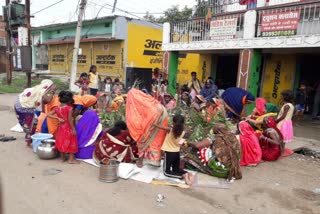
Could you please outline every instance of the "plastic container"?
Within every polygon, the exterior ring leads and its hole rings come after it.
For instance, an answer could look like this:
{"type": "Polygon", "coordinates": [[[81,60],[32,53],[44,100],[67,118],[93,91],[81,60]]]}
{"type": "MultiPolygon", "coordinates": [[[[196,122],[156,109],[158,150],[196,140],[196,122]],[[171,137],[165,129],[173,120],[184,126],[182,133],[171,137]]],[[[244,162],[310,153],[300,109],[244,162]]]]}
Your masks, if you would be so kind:
{"type": "Polygon", "coordinates": [[[31,136],[32,140],[32,147],[34,152],[36,153],[37,149],[37,148],[41,143],[41,141],[51,139],[53,138],[53,135],[52,134],[42,133],[39,133],[35,134],[31,136]]]}
{"type": "Polygon", "coordinates": [[[108,183],[111,183],[115,182],[119,180],[118,171],[119,166],[120,162],[115,160],[110,160],[109,163],[105,164],[101,162],[100,161],[99,179],[100,181],[108,183]]]}

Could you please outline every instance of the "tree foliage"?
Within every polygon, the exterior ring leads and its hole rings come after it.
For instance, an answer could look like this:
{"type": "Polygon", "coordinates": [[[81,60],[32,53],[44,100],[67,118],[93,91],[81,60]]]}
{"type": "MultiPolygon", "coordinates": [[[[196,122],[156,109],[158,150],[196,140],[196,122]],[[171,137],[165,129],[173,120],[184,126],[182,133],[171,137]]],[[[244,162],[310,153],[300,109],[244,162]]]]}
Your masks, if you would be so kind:
{"type": "Polygon", "coordinates": [[[176,5],[168,9],[164,12],[164,16],[162,16],[158,18],[154,17],[153,15],[148,12],[146,14],[143,18],[146,20],[153,22],[161,23],[168,22],[176,22],[182,20],[190,19],[192,15],[192,8],[188,8],[186,5],[182,10],[179,10],[178,6],[176,5]]]}

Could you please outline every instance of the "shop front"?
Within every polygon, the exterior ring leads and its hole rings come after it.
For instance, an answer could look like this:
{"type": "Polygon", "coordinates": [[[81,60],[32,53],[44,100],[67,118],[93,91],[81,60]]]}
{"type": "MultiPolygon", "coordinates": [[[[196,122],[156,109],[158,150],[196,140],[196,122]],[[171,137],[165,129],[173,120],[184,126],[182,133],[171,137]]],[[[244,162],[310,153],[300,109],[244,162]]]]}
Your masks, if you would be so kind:
{"type": "Polygon", "coordinates": [[[265,98],[269,102],[273,103],[279,106],[279,107],[283,105],[283,101],[281,96],[281,92],[285,90],[293,90],[296,74],[296,54],[267,54],[266,57],[264,73],[262,79],[262,87],[261,96],[265,98]]]}

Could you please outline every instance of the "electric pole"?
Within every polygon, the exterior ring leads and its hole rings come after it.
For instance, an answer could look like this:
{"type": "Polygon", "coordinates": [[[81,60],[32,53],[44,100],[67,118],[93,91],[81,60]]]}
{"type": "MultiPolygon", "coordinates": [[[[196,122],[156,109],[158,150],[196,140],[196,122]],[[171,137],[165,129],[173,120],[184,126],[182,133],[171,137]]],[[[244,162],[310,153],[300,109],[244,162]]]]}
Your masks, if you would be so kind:
{"type": "Polygon", "coordinates": [[[79,10],[77,26],[75,38],[74,48],[73,53],[73,57],[71,70],[70,85],[70,89],[71,91],[75,91],[75,85],[74,85],[76,78],[77,68],[78,60],[78,56],[80,41],[83,17],[84,15],[85,9],[87,2],[86,0],[81,0],[81,2],[79,6],[79,10]]]}
{"type": "MultiPolygon", "coordinates": [[[[28,39],[27,42],[27,46],[31,48],[31,36],[30,29],[31,31],[30,16],[30,0],[25,0],[25,22],[27,30],[28,39]]],[[[26,70],[27,83],[27,87],[31,87],[31,70],[26,70]]]]}
{"type": "Polygon", "coordinates": [[[12,57],[11,40],[11,39],[10,20],[10,15],[9,8],[8,10],[10,4],[10,0],[6,0],[7,15],[6,30],[6,58],[7,56],[6,68],[7,80],[7,84],[10,85],[12,81],[12,57]]]}
{"type": "Polygon", "coordinates": [[[114,6],[113,4],[112,14],[116,13],[115,12],[117,1],[118,0],[114,0],[114,6]]]}

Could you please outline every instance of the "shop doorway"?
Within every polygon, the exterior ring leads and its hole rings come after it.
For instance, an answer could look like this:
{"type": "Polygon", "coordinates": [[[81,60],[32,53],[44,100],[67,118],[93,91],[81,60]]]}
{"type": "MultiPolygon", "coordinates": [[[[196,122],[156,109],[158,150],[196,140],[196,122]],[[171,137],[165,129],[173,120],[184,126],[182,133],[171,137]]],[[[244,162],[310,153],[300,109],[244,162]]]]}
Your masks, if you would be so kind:
{"type": "Polygon", "coordinates": [[[320,54],[307,54],[309,55],[304,55],[300,57],[300,82],[303,81],[307,82],[310,86],[313,86],[320,77],[320,71],[319,73],[320,63],[320,54]]]}
{"type": "MultiPolygon", "coordinates": [[[[319,70],[320,66],[320,55],[319,53],[317,54],[307,54],[301,55],[299,58],[298,69],[298,74],[296,78],[297,78],[294,90],[296,91],[299,87],[300,83],[305,82],[308,86],[313,87],[316,83],[316,82],[320,80],[320,74],[319,70]]],[[[311,113],[312,111],[314,99],[314,91],[310,90],[308,93],[307,105],[308,107],[306,113],[311,113]]]]}
{"type": "Polygon", "coordinates": [[[219,89],[225,89],[231,87],[235,87],[237,82],[238,65],[239,61],[239,56],[240,55],[237,54],[233,55],[222,55],[218,56],[218,61],[216,77],[216,83],[219,89]]]}
{"type": "Polygon", "coordinates": [[[135,81],[138,81],[140,83],[139,86],[140,89],[146,88],[149,92],[151,92],[152,74],[152,69],[150,68],[127,68],[126,73],[126,86],[127,88],[131,88],[135,83],[135,81]]]}

